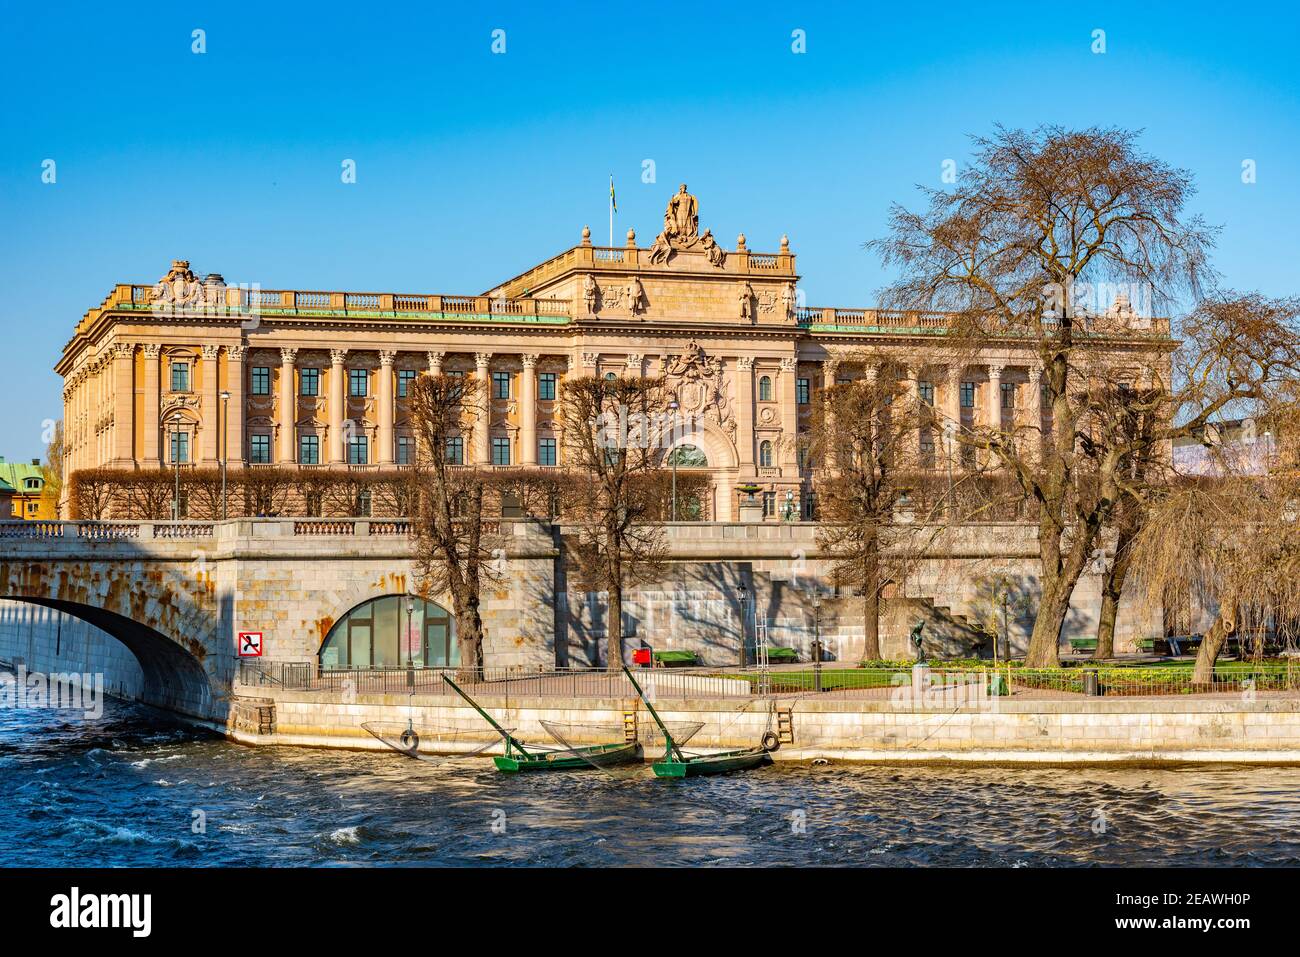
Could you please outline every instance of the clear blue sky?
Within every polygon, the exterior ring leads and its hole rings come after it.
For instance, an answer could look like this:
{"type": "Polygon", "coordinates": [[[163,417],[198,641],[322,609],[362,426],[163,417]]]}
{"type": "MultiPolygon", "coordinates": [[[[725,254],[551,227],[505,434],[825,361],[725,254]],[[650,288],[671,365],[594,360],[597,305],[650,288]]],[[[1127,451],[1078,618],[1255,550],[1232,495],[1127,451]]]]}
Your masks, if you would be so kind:
{"type": "Polygon", "coordinates": [[[654,237],[669,193],[683,180],[701,200],[701,220],[728,248],[743,230],[752,249],[771,252],[788,232],[810,305],[869,305],[886,276],[861,242],[881,235],[890,201],[915,202],[915,184],[938,184],[944,159],[965,160],[971,133],[1050,122],[1144,129],[1143,146],[1197,177],[1196,210],[1224,228],[1215,262],[1231,286],[1299,294],[1300,228],[1300,17],[1293,4],[1023,4],[833,4],[600,3],[555,12],[542,3],[488,5],[468,13],[449,4],[109,4],[85,6],[4,1],[0,53],[0,363],[9,403],[0,423],[0,453],[13,460],[42,454],[41,420],[61,416],[60,382],[51,370],[75,322],[117,282],[155,282],[174,258],[267,288],[476,293],[575,243],[585,222],[601,244],[607,233],[607,176],[614,173],[619,197],[618,238],[632,225],[645,245],[654,237]],[[1257,183],[1241,183],[1242,159],[1257,161],[1257,183]],[[357,162],[357,183],[340,182],[342,160],[357,162]],[[656,161],[657,183],[640,182],[644,159],[656,161]],[[206,30],[206,54],[191,53],[194,29],[206,30]],[[505,29],[506,53],[492,54],[492,30],[505,29]],[[45,159],[56,160],[57,183],[40,181],[45,159]],[[795,29],[806,31],[806,54],[790,50],[795,29]],[[1092,53],[1095,29],[1105,30],[1106,53],[1092,53]]]}

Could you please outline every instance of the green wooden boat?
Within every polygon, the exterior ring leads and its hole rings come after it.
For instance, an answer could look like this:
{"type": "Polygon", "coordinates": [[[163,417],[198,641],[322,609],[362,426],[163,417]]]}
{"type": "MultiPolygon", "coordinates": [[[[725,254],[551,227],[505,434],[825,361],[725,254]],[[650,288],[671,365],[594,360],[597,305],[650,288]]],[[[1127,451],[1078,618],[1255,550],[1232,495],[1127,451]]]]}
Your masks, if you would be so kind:
{"type": "Polygon", "coordinates": [[[664,778],[680,778],[721,774],[745,770],[771,763],[770,753],[764,746],[722,752],[706,755],[692,754],[684,751],[678,746],[629,669],[624,665],[624,672],[664,736],[665,752],[662,760],[651,765],[655,775],[664,778]]]}
{"type": "Polygon", "coordinates": [[[580,770],[615,766],[643,760],[643,752],[639,742],[617,742],[573,749],[555,750],[550,751],[536,750],[526,753],[507,751],[506,755],[494,756],[494,763],[499,772],[517,772],[559,770],[580,770]]]}
{"type": "Polygon", "coordinates": [[[644,756],[639,742],[616,742],[569,749],[547,749],[526,746],[503,728],[445,673],[441,678],[489,723],[505,741],[505,753],[492,759],[497,770],[509,773],[533,771],[583,770],[606,767],[641,761],[644,756]]]}

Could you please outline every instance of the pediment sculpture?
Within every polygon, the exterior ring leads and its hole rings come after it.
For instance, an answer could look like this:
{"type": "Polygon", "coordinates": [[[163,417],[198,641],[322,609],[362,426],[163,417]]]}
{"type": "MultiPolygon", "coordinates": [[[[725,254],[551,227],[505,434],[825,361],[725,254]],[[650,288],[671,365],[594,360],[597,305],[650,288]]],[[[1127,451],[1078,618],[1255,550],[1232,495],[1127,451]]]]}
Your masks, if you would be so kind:
{"type": "Polygon", "coordinates": [[[714,266],[721,267],[725,260],[725,251],[719,246],[709,230],[700,233],[698,212],[699,206],[697,198],[688,192],[686,184],[681,184],[677,193],[669,200],[664,216],[664,226],[651,248],[649,260],[651,264],[667,263],[677,251],[700,247],[714,266]]]}

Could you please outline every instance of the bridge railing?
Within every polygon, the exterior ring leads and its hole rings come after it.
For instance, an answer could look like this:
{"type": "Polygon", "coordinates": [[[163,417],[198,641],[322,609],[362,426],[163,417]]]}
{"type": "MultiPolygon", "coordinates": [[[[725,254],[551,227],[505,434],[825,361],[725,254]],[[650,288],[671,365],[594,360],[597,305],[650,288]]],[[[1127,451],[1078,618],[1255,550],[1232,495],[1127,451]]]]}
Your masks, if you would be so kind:
{"type": "Polygon", "coordinates": [[[356,537],[404,537],[410,534],[410,521],[405,519],[268,518],[264,519],[238,518],[223,522],[201,521],[52,521],[18,520],[0,521],[0,539],[40,540],[134,541],[211,539],[220,536],[220,529],[256,524],[260,536],[299,537],[345,536],[356,537]]]}

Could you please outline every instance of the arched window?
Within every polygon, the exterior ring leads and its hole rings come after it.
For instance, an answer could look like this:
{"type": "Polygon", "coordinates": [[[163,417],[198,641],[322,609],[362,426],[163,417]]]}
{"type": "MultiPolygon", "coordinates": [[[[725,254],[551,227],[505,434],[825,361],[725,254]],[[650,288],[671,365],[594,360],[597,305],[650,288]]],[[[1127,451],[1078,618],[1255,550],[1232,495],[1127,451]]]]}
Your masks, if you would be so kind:
{"type": "Polygon", "coordinates": [[[765,440],[760,443],[759,450],[759,465],[762,467],[772,467],[773,461],[773,451],[771,441],[765,440]]]}
{"type": "Polygon", "coordinates": [[[321,670],[341,670],[393,668],[455,666],[459,661],[454,618],[447,610],[436,604],[414,596],[390,595],[368,601],[355,607],[334,624],[321,647],[319,655],[321,670]]]}
{"type": "Polygon", "coordinates": [[[607,372],[604,377],[606,382],[611,382],[616,381],[617,377],[616,373],[612,372],[607,372]]]}
{"type": "Polygon", "coordinates": [[[708,459],[704,452],[695,445],[685,444],[676,447],[669,453],[667,464],[670,466],[674,464],[680,468],[708,468],[708,459]]]}
{"type": "Polygon", "coordinates": [[[759,381],[759,401],[772,401],[772,381],[769,376],[763,375],[759,381]]]}

